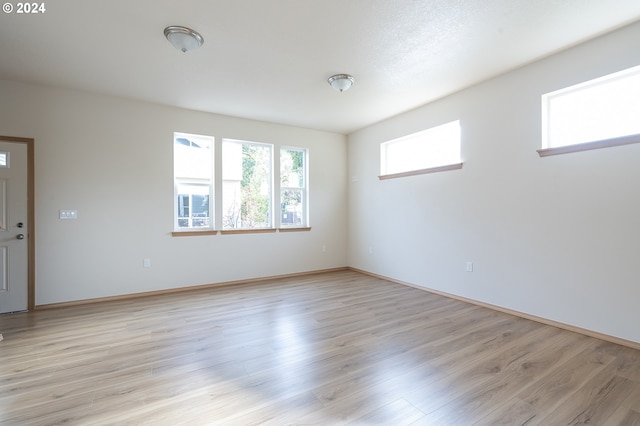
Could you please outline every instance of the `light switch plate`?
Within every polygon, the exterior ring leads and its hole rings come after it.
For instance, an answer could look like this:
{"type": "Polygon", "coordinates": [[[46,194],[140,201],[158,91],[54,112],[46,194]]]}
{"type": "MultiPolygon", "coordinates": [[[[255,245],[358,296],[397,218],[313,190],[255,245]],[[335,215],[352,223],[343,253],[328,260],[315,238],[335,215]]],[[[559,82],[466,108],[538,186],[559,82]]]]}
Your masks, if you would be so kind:
{"type": "Polygon", "coordinates": [[[60,210],[59,213],[59,219],[65,219],[63,220],[73,219],[77,219],[78,215],[77,210],[60,210]]]}

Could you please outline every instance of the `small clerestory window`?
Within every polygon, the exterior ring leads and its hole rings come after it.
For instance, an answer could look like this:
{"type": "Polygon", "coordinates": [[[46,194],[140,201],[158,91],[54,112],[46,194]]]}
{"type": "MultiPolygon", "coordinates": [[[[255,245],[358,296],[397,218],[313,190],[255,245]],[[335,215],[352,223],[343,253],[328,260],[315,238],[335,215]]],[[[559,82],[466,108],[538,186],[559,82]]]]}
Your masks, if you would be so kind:
{"type": "Polygon", "coordinates": [[[462,168],[461,153],[461,139],[460,120],[444,124],[383,143],[380,147],[380,179],[387,179],[457,169],[462,168]]]}
{"type": "Polygon", "coordinates": [[[542,148],[537,152],[543,156],[594,149],[640,142],[640,66],[638,66],[542,95],[542,148]]]}

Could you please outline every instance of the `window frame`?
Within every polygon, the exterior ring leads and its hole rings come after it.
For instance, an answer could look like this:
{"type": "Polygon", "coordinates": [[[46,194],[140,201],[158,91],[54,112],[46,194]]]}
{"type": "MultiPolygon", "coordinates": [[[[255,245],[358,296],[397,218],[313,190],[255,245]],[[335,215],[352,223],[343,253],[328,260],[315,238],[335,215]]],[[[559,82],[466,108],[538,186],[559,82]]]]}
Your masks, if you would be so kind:
{"type": "MultiPolygon", "coordinates": [[[[173,132],[173,183],[174,187],[173,194],[173,229],[172,234],[177,235],[208,232],[211,233],[215,232],[215,201],[214,194],[215,172],[215,137],[207,135],[196,134],[183,132],[173,132]],[[177,171],[176,150],[177,140],[181,137],[187,139],[191,137],[196,139],[200,138],[207,139],[210,144],[208,149],[210,153],[210,164],[207,178],[199,177],[176,176],[177,171]],[[208,186],[208,211],[209,225],[201,227],[180,227],[179,224],[181,219],[179,210],[180,206],[179,198],[180,194],[180,186],[208,186]]],[[[191,215],[193,207],[191,204],[189,207],[191,215]]],[[[191,201],[193,194],[188,194],[191,201]]],[[[191,225],[192,221],[190,217],[188,220],[191,225]]]]}
{"type": "Polygon", "coordinates": [[[308,206],[309,204],[309,169],[308,164],[309,154],[309,150],[305,148],[290,146],[280,146],[279,151],[279,189],[278,193],[279,197],[277,201],[280,208],[278,217],[280,221],[280,229],[287,229],[308,228],[309,224],[308,206]],[[282,184],[283,177],[282,162],[282,153],[284,150],[289,151],[297,151],[302,153],[303,157],[303,173],[302,178],[303,182],[303,186],[286,186],[282,184]],[[302,195],[302,199],[301,203],[302,207],[302,211],[301,216],[302,220],[300,224],[286,224],[282,222],[282,212],[283,192],[287,190],[301,191],[302,195]]]}

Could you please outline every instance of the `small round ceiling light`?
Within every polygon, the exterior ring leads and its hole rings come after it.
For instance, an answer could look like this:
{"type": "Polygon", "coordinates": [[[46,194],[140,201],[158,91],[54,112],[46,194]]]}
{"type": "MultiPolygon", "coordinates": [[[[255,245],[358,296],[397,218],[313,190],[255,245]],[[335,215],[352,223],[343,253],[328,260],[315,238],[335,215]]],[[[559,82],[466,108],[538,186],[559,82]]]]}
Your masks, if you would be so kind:
{"type": "Polygon", "coordinates": [[[340,92],[346,91],[351,87],[354,82],[354,77],[348,74],[337,74],[329,77],[328,82],[331,86],[331,87],[340,92]]]}
{"type": "Polygon", "coordinates": [[[204,38],[197,32],[189,28],[181,26],[169,26],[164,29],[164,34],[168,41],[177,49],[184,53],[199,48],[204,42],[204,38]]]}

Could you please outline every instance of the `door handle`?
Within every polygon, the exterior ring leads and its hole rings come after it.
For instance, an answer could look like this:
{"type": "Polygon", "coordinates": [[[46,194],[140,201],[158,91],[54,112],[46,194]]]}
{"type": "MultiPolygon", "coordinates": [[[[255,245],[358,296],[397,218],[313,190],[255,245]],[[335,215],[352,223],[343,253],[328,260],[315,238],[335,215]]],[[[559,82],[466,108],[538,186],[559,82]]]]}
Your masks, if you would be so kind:
{"type": "Polygon", "coordinates": [[[16,238],[19,240],[23,240],[25,238],[24,234],[17,234],[16,238]]]}

